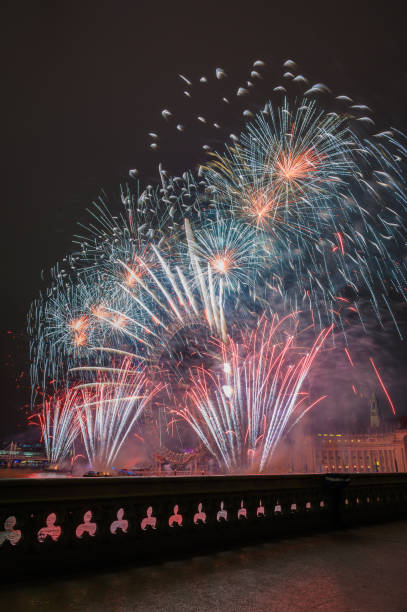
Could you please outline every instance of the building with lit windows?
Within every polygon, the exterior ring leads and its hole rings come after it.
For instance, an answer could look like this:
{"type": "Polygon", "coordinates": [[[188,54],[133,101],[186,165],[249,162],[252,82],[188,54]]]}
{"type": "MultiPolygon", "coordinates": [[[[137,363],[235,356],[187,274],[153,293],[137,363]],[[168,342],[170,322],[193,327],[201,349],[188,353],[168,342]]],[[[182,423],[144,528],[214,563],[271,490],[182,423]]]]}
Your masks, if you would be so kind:
{"type": "Polygon", "coordinates": [[[406,450],[407,430],[396,430],[392,432],[372,432],[356,435],[336,433],[318,433],[312,442],[312,454],[309,461],[313,468],[311,471],[316,472],[331,471],[338,472],[407,472],[407,461],[406,450]]]}
{"type": "Polygon", "coordinates": [[[366,432],[362,433],[333,432],[310,434],[303,434],[301,444],[295,444],[295,450],[290,461],[291,465],[289,471],[302,473],[341,472],[407,472],[407,429],[398,427],[385,428],[380,419],[378,409],[376,397],[372,394],[370,401],[370,421],[366,432]]]}

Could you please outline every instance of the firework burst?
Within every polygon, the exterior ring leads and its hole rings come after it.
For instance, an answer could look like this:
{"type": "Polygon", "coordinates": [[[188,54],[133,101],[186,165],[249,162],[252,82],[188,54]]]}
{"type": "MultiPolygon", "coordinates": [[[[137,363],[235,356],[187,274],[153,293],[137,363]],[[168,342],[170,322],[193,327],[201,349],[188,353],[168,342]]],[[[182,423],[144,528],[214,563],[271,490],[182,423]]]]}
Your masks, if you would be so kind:
{"type": "Polygon", "coordinates": [[[104,377],[100,371],[98,381],[78,386],[75,408],[77,421],[79,426],[89,462],[94,469],[105,469],[111,467],[138,419],[148,404],[161,389],[161,385],[151,386],[145,372],[134,368],[129,360],[125,360],[119,367],[108,371],[114,376],[104,377]]]}
{"type": "Polygon", "coordinates": [[[67,460],[72,448],[73,444],[79,433],[79,424],[77,418],[76,407],[78,399],[78,393],[77,389],[73,388],[66,393],[60,392],[52,397],[45,400],[39,412],[33,415],[38,421],[40,428],[47,458],[51,466],[57,466],[67,460]]]}
{"type": "Polygon", "coordinates": [[[296,324],[283,334],[282,329],[288,320],[293,322],[294,314],[278,322],[276,318],[262,321],[255,331],[243,333],[238,341],[231,340],[228,344],[218,344],[219,367],[211,371],[201,366],[190,371],[190,385],[183,402],[184,406],[174,411],[176,415],[184,420],[191,426],[208,450],[227,471],[237,471],[243,468],[262,471],[269,465],[275,450],[283,434],[310,409],[307,393],[303,391],[304,382],[316,357],[331,329],[322,331],[308,351],[297,347],[296,324]]]}
{"type": "MultiPolygon", "coordinates": [[[[401,336],[391,305],[394,297],[405,300],[407,281],[403,254],[406,241],[406,190],[401,164],[406,152],[402,135],[393,130],[373,134],[367,107],[355,105],[346,96],[336,96],[332,112],[317,97],[328,96],[328,87],[317,83],[298,97],[298,87],[308,82],[303,75],[285,74],[286,84],[272,88],[273,101],[248,109],[247,100],[266,65],[258,59],[246,84],[221,97],[224,108],[239,106],[244,129],[224,137],[225,146],[217,152],[212,145],[223,135],[221,121],[210,122],[201,113],[195,115],[195,125],[217,133],[202,146],[210,158],[198,171],[171,177],[159,163],[159,184],[142,188],[131,171],[132,183],[120,189],[121,213],[110,212],[117,206],[103,195],[90,209],[91,220],[75,238],[75,251],[51,271],[51,287],[33,304],[30,316],[33,398],[41,388],[70,389],[65,397],[46,403],[39,419],[48,453],[54,462],[65,456],[79,430],[90,463],[110,466],[141,414],[147,414],[168,432],[180,418],[229,472],[243,466],[267,470],[281,438],[319,398],[307,397],[303,385],[331,330],[339,330],[347,344],[346,328],[357,321],[366,331],[372,313],[381,326],[387,310],[401,336]],[[296,325],[298,310],[316,334],[308,349],[300,349],[296,325]],[[282,333],[288,321],[292,326],[291,332],[282,333]]],[[[175,111],[166,108],[160,113],[170,131],[175,111]]],[[[150,131],[152,152],[160,148],[159,133],[150,131]]],[[[190,78],[182,76],[186,98],[192,99],[190,78]]],[[[215,81],[227,82],[226,70],[216,69],[215,81]]],[[[183,121],[172,126],[181,134],[189,122],[183,121]]],[[[198,82],[207,86],[206,76],[198,82]]]]}

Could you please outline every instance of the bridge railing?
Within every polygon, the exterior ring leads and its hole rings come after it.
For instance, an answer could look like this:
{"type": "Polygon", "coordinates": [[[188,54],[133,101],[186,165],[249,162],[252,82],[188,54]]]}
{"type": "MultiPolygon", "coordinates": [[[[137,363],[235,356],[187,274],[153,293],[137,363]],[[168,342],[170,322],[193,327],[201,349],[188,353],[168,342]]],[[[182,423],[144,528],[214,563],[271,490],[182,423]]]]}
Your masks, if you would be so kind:
{"type": "Polygon", "coordinates": [[[232,476],[115,478],[11,479],[0,481],[0,575],[9,579],[17,573],[48,573],[59,569],[100,566],[125,559],[139,562],[188,552],[197,553],[209,548],[236,545],[255,539],[264,540],[285,535],[407,517],[407,474],[353,474],[348,477],[341,475],[232,476]]]}

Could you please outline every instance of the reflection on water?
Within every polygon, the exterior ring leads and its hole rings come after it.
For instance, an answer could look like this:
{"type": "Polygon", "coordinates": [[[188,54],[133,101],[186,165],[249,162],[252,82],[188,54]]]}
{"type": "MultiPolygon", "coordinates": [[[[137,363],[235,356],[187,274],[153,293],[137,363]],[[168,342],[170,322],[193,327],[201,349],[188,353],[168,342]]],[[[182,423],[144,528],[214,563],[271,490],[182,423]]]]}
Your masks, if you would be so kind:
{"type": "Polygon", "coordinates": [[[407,564],[407,521],[337,533],[317,535],[275,542],[209,555],[163,563],[152,566],[76,576],[56,581],[46,580],[48,567],[44,566],[44,580],[26,584],[10,585],[0,594],[0,609],[12,612],[48,611],[115,612],[201,612],[290,612],[316,610],[324,612],[375,612],[380,610],[402,611],[406,610],[407,586],[405,571],[407,564]]]}
{"type": "Polygon", "coordinates": [[[45,478],[69,478],[73,476],[69,473],[43,472],[36,471],[32,471],[28,469],[12,468],[2,468],[0,471],[0,478],[45,478]]]}

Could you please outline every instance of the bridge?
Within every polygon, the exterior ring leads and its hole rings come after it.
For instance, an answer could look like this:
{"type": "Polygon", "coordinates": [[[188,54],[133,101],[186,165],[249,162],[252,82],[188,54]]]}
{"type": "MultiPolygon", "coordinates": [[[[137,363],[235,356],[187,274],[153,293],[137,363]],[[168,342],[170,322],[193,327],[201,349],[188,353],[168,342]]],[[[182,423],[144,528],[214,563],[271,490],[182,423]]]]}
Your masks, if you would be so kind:
{"type": "Polygon", "coordinates": [[[0,590],[0,609],[15,612],[126,612],[311,612],[406,612],[407,584],[405,570],[407,566],[407,521],[401,521],[306,535],[270,541],[249,546],[170,560],[154,564],[121,566],[114,565],[95,572],[93,567],[50,580],[48,566],[43,567],[42,575],[33,580],[9,584],[0,590]]]}
{"type": "Polygon", "coordinates": [[[62,572],[83,566],[101,567],[126,561],[135,564],[239,546],[246,543],[358,525],[407,518],[407,474],[302,475],[270,476],[266,475],[190,477],[31,479],[7,479],[0,482],[0,568],[3,579],[15,578],[15,568],[25,575],[47,572],[62,572]]]}

